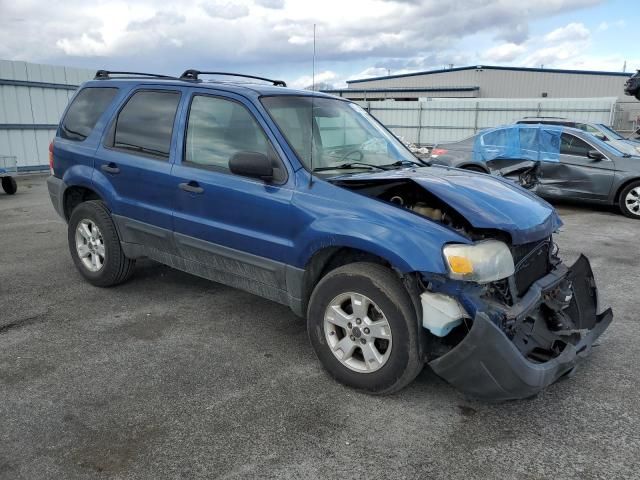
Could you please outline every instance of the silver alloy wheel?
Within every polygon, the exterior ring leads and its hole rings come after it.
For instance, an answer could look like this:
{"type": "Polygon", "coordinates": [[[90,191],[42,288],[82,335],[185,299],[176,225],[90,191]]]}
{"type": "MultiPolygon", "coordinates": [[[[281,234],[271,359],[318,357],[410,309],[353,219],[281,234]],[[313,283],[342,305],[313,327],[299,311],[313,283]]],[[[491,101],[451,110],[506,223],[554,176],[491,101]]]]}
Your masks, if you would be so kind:
{"type": "Polygon", "coordinates": [[[389,358],[392,346],[392,333],[388,320],[380,308],[370,299],[364,295],[352,292],[348,292],[337,296],[329,303],[324,316],[324,330],[327,343],[335,357],[348,368],[359,373],[369,373],[377,371],[385,365],[389,358]]]}
{"type": "Polygon", "coordinates": [[[103,267],[105,259],[105,249],[103,237],[97,225],[91,220],[84,219],[78,223],[75,235],[76,247],[78,255],[87,269],[92,272],[97,272],[103,267]]]}
{"type": "Polygon", "coordinates": [[[640,215],[640,187],[635,187],[628,192],[625,198],[625,205],[628,210],[635,215],[640,215]]]}

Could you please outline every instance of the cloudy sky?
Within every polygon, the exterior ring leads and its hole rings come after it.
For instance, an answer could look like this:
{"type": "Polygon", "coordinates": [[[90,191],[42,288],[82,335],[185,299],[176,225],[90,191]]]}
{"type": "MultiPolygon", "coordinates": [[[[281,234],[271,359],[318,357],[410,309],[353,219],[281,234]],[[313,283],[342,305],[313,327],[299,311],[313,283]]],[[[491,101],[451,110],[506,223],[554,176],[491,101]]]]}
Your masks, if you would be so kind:
{"type": "Polygon", "coordinates": [[[340,86],[348,79],[440,68],[449,64],[460,66],[477,64],[621,71],[626,59],[628,72],[640,67],[637,32],[640,15],[636,0],[603,1],[599,0],[290,0],[182,0],[174,2],[147,0],[0,0],[0,58],[92,68],[127,69],[176,74],[187,68],[228,70],[283,78],[296,87],[310,85],[313,23],[317,24],[317,49],[316,80],[340,86]]]}

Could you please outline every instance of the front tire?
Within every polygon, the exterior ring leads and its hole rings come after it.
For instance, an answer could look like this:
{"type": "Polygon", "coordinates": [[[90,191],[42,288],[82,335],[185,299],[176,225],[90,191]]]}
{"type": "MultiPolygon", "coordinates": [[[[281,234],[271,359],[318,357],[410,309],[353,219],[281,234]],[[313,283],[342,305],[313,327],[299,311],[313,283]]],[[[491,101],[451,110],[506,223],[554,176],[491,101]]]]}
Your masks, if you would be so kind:
{"type": "Polygon", "coordinates": [[[122,250],[116,228],[109,211],[103,201],[89,201],[80,204],[72,212],[68,226],[68,240],[70,252],[76,267],[86,280],[95,286],[104,287],[116,285],[123,282],[129,278],[133,272],[135,261],[126,257],[122,250]]]}
{"type": "Polygon", "coordinates": [[[15,194],[17,191],[17,184],[16,180],[12,177],[2,177],[1,181],[2,187],[6,194],[11,195],[15,194]]]}
{"type": "Polygon", "coordinates": [[[396,392],[408,385],[419,374],[423,367],[419,348],[421,331],[418,326],[415,310],[406,290],[396,275],[388,268],[373,263],[354,263],[337,268],[322,278],[314,290],[309,303],[307,324],[310,341],[319,360],[331,376],[345,385],[374,394],[387,394],[396,392]]]}
{"type": "Polygon", "coordinates": [[[634,181],[628,185],[621,191],[619,199],[619,206],[623,214],[628,217],[636,219],[640,219],[640,181],[634,181]]]}

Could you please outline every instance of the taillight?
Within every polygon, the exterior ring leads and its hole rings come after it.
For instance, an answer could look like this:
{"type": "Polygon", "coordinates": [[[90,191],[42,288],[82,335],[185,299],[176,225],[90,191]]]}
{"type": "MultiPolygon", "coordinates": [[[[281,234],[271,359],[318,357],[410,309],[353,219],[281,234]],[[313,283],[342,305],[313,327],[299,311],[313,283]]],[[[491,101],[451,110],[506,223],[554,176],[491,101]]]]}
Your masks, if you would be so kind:
{"type": "Polygon", "coordinates": [[[51,175],[54,175],[54,143],[53,139],[50,143],[49,148],[49,161],[50,171],[51,175]]]}
{"type": "Polygon", "coordinates": [[[448,151],[447,149],[439,148],[434,148],[431,152],[431,156],[435,157],[446,154],[448,151]]]}

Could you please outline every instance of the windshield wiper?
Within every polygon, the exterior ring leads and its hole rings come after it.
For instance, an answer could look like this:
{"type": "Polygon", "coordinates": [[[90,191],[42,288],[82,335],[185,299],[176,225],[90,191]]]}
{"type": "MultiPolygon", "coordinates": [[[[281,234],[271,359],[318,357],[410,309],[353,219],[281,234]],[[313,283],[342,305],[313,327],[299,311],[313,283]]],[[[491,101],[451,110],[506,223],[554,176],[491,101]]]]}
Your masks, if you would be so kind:
{"type": "Polygon", "coordinates": [[[381,166],[359,162],[349,162],[338,165],[334,166],[318,167],[313,169],[313,172],[325,171],[347,169],[360,168],[375,169],[384,171],[388,169],[383,167],[385,166],[381,166]]]}
{"type": "Polygon", "coordinates": [[[408,160],[399,160],[395,162],[394,163],[382,165],[382,167],[389,168],[408,166],[417,166],[421,167],[426,165],[425,164],[408,160]]]}

